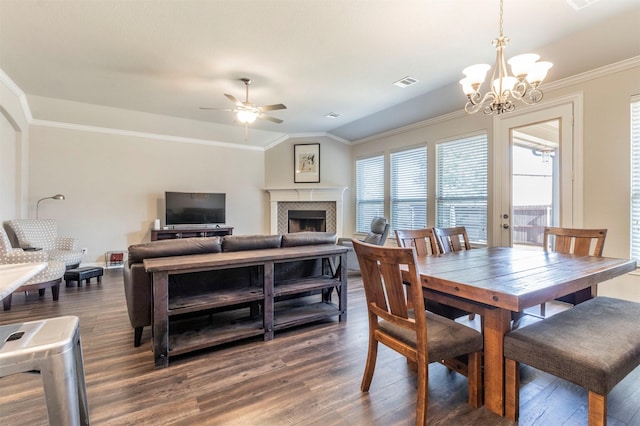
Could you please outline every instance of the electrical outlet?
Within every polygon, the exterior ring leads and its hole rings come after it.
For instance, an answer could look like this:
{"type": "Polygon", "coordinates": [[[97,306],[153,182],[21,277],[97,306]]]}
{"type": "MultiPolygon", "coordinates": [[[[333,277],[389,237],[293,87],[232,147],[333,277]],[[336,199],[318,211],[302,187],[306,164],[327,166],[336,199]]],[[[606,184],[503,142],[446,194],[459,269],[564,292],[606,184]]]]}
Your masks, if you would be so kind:
{"type": "Polygon", "coordinates": [[[82,248],[82,254],[87,254],[88,250],[87,248],[82,248]]]}

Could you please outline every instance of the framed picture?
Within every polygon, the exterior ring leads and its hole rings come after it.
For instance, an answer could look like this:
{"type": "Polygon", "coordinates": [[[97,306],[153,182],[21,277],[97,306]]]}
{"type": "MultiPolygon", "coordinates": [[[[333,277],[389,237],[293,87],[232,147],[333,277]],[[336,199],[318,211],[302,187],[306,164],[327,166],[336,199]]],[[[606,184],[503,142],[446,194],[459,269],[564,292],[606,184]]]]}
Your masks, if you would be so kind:
{"type": "Polygon", "coordinates": [[[294,183],[303,183],[307,182],[316,183],[320,183],[320,146],[319,142],[314,144],[300,144],[294,145],[294,183]]]}

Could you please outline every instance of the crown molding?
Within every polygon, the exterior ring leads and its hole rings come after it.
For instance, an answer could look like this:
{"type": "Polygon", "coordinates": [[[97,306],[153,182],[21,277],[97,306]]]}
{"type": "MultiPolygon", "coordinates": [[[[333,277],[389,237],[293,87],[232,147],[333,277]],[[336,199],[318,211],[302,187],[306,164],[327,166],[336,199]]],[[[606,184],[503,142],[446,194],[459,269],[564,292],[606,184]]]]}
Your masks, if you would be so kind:
{"type": "Polygon", "coordinates": [[[545,89],[551,91],[586,82],[598,78],[640,66],[640,56],[636,56],[631,58],[607,65],[562,79],[548,83],[544,85],[545,89]]]}
{"type": "Polygon", "coordinates": [[[30,124],[37,126],[89,132],[114,135],[120,136],[135,137],[147,139],[161,140],[173,142],[188,143],[214,146],[257,151],[264,151],[263,147],[258,147],[231,143],[201,139],[175,136],[135,131],[102,127],[46,120],[34,119],[30,124]]]}
{"type": "Polygon", "coordinates": [[[0,68],[0,81],[18,98],[22,108],[25,117],[28,124],[32,123],[33,117],[25,94],[5,72],[0,68]]]}

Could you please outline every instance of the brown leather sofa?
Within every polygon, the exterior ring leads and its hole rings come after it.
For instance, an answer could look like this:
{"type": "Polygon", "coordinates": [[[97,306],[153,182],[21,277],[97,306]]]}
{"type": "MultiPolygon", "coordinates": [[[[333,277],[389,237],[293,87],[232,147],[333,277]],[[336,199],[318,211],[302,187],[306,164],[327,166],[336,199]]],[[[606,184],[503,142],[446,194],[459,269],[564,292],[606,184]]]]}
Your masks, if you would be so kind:
{"type": "MultiPolygon", "coordinates": [[[[143,263],[144,259],[152,258],[238,251],[247,251],[261,249],[275,249],[305,245],[336,244],[336,234],[326,232],[301,232],[281,235],[256,235],[191,238],[156,241],[133,245],[128,248],[128,260],[123,269],[126,302],[131,325],[134,329],[134,346],[138,347],[141,343],[143,327],[151,324],[152,285],[151,274],[146,272],[143,263]]],[[[242,286],[256,278],[251,267],[244,267],[169,276],[169,292],[173,295],[179,295],[183,292],[193,292],[206,287],[225,288],[229,286],[242,286]]],[[[320,260],[305,260],[301,261],[277,264],[274,272],[276,280],[287,278],[299,278],[320,273],[322,266],[320,260]]]]}

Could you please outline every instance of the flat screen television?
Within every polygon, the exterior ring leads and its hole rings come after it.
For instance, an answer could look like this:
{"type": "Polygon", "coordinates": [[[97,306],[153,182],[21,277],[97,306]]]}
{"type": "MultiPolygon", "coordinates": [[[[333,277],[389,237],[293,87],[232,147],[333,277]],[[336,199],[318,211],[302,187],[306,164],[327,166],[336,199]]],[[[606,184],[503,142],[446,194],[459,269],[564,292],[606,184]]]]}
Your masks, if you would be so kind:
{"type": "Polygon", "coordinates": [[[226,220],[226,193],[205,193],[183,192],[165,192],[165,223],[167,226],[186,225],[196,225],[225,224],[226,220]]]}

